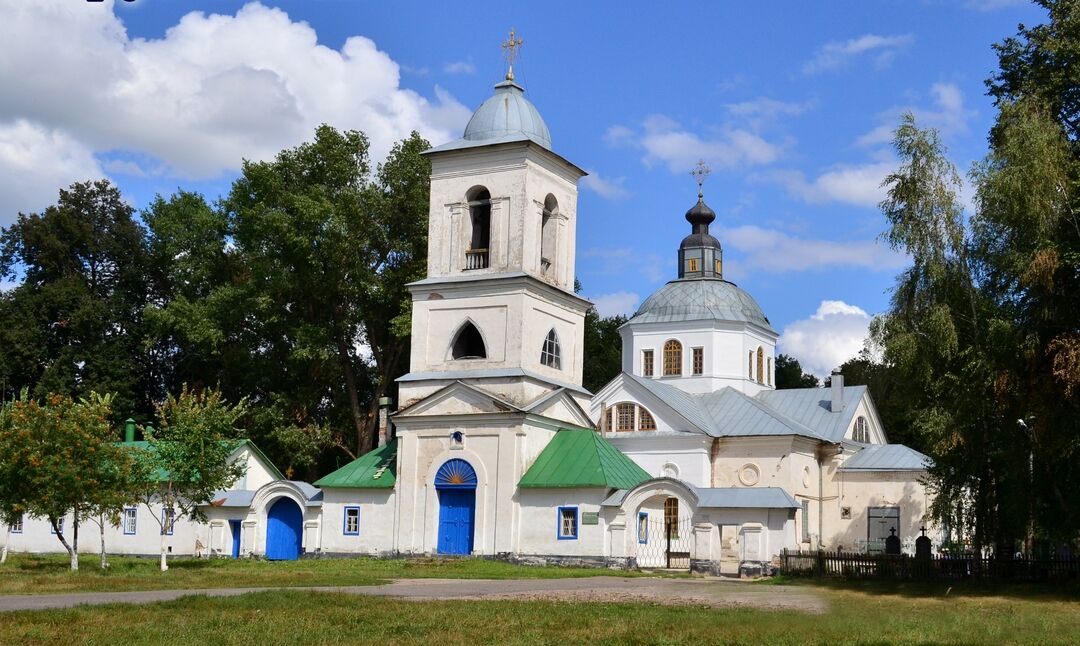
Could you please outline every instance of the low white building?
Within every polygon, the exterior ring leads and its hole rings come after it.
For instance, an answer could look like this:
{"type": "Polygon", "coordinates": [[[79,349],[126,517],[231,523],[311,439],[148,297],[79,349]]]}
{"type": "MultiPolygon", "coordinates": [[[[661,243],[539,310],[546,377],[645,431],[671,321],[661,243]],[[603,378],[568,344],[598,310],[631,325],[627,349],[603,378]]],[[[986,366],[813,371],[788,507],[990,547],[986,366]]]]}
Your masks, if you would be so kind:
{"type": "MultiPolygon", "coordinates": [[[[784,548],[879,549],[891,531],[911,541],[923,525],[929,500],[923,483],[927,457],[905,447],[889,444],[868,392],[834,375],[831,389],[774,390],[775,331],[753,297],[723,278],[722,244],[708,232],[715,215],[700,196],[686,216],[693,229],[678,248],[679,276],[647,299],[623,328],[623,372],[593,396],[582,388],[584,317],[590,303],[574,294],[577,181],[586,173],[554,151],[548,127],[510,75],[472,116],[462,139],[426,151],[432,164],[427,277],[412,284],[411,371],[399,379],[402,407],[393,415],[394,439],[311,485],[288,481],[250,449],[247,479],[206,506],[209,524],[176,528],[173,551],[286,559],[306,555],[461,554],[537,561],[751,573],[765,571],[784,548]]],[[[156,534],[137,516],[140,537],[109,536],[111,551],[156,554],[156,534]]],[[[18,543],[43,531],[26,524],[13,549],[39,549],[49,541],[18,543]]]]}

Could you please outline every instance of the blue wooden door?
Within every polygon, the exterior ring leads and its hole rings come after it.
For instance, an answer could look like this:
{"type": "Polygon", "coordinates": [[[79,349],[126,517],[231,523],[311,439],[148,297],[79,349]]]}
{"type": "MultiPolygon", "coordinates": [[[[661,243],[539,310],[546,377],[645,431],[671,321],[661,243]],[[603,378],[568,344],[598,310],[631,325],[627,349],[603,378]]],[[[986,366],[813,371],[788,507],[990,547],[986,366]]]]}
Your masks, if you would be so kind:
{"type": "Polygon", "coordinates": [[[289,498],[280,498],[270,507],[267,517],[266,558],[270,560],[296,560],[300,553],[303,514],[299,506],[289,498]]]}
{"type": "Polygon", "coordinates": [[[475,489],[445,489],[438,491],[440,506],[438,552],[442,554],[471,554],[473,547],[473,521],[475,513],[475,489]]]}
{"type": "Polygon", "coordinates": [[[229,523],[232,539],[232,558],[238,558],[240,554],[241,530],[241,521],[237,520],[230,520],[229,523]]]}

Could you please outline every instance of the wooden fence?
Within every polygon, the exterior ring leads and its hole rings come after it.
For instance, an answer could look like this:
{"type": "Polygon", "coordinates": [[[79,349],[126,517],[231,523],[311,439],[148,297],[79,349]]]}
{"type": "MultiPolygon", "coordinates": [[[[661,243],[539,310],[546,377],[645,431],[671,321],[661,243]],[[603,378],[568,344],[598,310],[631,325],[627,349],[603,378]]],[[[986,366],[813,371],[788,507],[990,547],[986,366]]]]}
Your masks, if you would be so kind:
{"type": "Polygon", "coordinates": [[[966,579],[1032,581],[1080,580],[1080,558],[1068,557],[1025,559],[976,558],[972,556],[932,556],[921,560],[909,555],[893,555],[819,551],[795,551],[783,550],[781,570],[784,574],[857,578],[955,580],[966,579]]]}

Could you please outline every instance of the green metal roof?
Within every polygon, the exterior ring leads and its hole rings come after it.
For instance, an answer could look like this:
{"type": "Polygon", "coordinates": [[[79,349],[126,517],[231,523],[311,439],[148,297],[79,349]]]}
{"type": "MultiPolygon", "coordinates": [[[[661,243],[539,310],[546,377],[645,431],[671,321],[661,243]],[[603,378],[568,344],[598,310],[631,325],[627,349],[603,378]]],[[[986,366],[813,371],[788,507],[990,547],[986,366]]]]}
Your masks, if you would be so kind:
{"type": "Polygon", "coordinates": [[[526,472],[519,483],[520,488],[605,487],[619,489],[629,489],[651,478],[650,475],[596,432],[591,430],[560,429],[526,472]]]}
{"type": "Polygon", "coordinates": [[[379,447],[315,482],[316,486],[324,488],[393,488],[396,480],[396,462],[397,438],[384,445],[379,447]]]}

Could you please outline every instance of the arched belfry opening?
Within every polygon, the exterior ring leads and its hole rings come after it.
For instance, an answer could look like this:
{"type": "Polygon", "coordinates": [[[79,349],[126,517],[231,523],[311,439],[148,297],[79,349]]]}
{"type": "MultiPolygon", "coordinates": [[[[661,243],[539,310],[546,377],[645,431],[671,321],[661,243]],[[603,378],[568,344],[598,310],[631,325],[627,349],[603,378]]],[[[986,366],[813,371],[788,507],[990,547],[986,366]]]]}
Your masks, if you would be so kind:
{"type": "Polygon", "coordinates": [[[466,321],[458,331],[454,338],[452,346],[452,357],[455,360],[468,359],[483,359],[487,358],[486,347],[482,336],[477,327],[470,321],[466,321]]]}
{"type": "Polygon", "coordinates": [[[561,369],[561,350],[557,332],[552,328],[545,337],[541,352],[541,363],[546,366],[557,369],[561,369]]]}
{"type": "Polygon", "coordinates": [[[557,252],[557,232],[559,208],[558,202],[552,194],[548,194],[545,199],[542,217],[541,246],[541,272],[546,275],[554,274],[557,252]]]}
{"type": "Polygon", "coordinates": [[[469,246],[466,252],[466,269],[483,269],[489,266],[490,229],[491,221],[491,199],[489,191],[484,187],[478,186],[471,189],[466,195],[469,211],[471,228],[469,246]]]}

